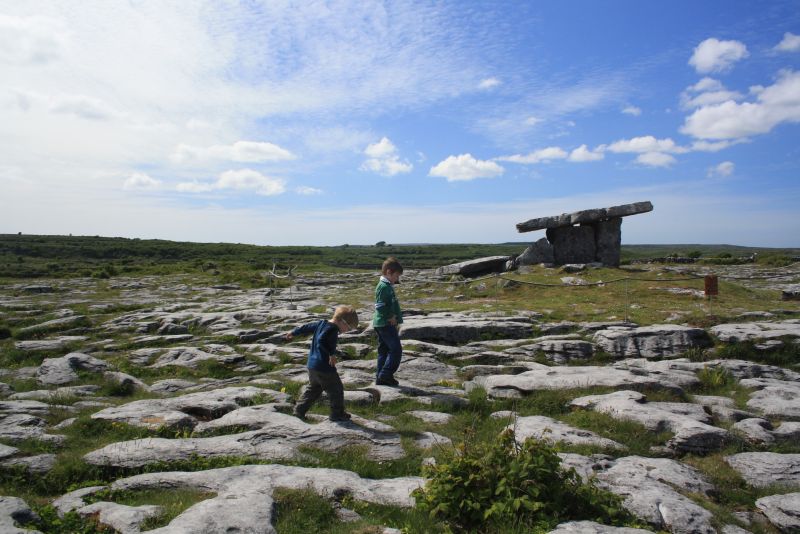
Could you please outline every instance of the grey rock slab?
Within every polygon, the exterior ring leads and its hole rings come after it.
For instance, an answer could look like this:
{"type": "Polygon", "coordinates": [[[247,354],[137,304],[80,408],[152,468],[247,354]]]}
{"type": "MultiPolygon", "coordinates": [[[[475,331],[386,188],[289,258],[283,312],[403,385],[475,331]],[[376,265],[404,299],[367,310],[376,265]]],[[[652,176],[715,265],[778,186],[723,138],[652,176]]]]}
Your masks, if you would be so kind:
{"type": "Polygon", "coordinates": [[[784,320],[786,321],[764,322],[730,323],[718,325],[711,327],[710,332],[721,341],[728,343],[763,340],[777,339],[785,337],[792,338],[800,338],[800,322],[796,319],[784,320]]]}
{"type": "Polygon", "coordinates": [[[62,357],[45,359],[37,372],[37,381],[43,385],[62,385],[74,381],[78,379],[77,371],[80,370],[92,373],[101,373],[109,369],[109,365],[104,361],[89,355],[77,352],[73,352],[62,357]]]}
{"type": "Polygon", "coordinates": [[[35,521],[39,518],[30,508],[25,501],[17,497],[7,496],[0,496],[0,531],[4,534],[42,534],[37,530],[27,529],[16,526],[16,523],[25,524],[35,521]]]}
{"type": "Polygon", "coordinates": [[[700,405],[685,403],[655,402],[647,403],[643,394],[633,391],[619,391],[604,395],[591,395],[572,400],[569,406],[594,410],[618,419],[636,421],[652,431],[657,432],[668,430],[673,432],[674,436],[666,443],[669,448],[682,452],[704,453],[719,449],[725,444],[729,436],[726,430],[710,425],[711,419],[700,405]]]}
{"type": "Polygon", "coordinates": [[[755,503],[756,507],[766,516],[769,521],[783,532],[800,532],[800,492],[781,495],[772,495],[758,499],[755,503]]]}
{"type": "Polygon", "coordinates": [[[548,534],[649,534],[654,534],[653,531],[635,528],[623,527],[618,527],[605,525],[591,521],[574,521],[559,524],[554,530],[550,530],[548,534]]]}
{"type": "Polygon", "coordinates": [[[74,511],[87,505],[83,498],[99,491],[107,488],[107,486],[92,486],[75,490],[55,499],[52,503],[52,505],[56,510],[59,517],[63,517],[66,513],[74,511]]]}
{"type": "Polygon", "coordinates": [[[149,386],[152,393],[165,394],[169,394],[179,392],[197,386],[198,383],[183,379],[166,379],[155,382],[149,386]]]}
{"type": "Polygon", "coordinates": [[[759,418],[748,418],[735,423],[732,427],[733,431],[743,436],[746,441],[757,444],[771,444],[776,440],[772,434],[772,426],[769,421],[759,418]]]}
{"type": "Polygon", "coordinates": [[[205,457],[238,456],[269,460],[292,459],[298,457],[298,448],[304,445],[332,452],[351,445],[367,446],[366,457],[378,461],[399,459],[404,456],[399,434],[393,431],[375,430],[364,424],[359,424],[356,416],[349,422],[336,423],[325,420],[318,424],[309,424],[291,415],[275,412],[265,419],[263,425],[258,430],[214,437],[173,439],[151,438],[114,443],[85,455],[84,459],[91,464],[124,467],[137,467],[160,461],[188,460],[197,455],[205,457]]]}
{"type": "Polygon", "coordinates": [[[429,449],[435,447],[452,447],[452,440],[445,436],[435,433],[427,431],[423,431],[415,437],[414,444],[421,449],[429,449]]]}
{"type": "Polygon", "coordinates": [[[550,264],[554,263],[554,256],[553,247],[545,237],[543,237],[538,240],[526,248],[515,260],[515,265],[534,265],[543,263],[550,264]]]}
{"type": "Polygon", "coordinates": [[[534,343],[504,350],[504,354],[510,354],[520,358],[532,360],[541,352],[548,360],[558,364],[563,364],[575,360],[586,360],[591,358],[594,354],[594,345],[575,336],[566,336],[562,337],[554,336],[548,336],[545,338],[537,338],[534,343]]]}
{"type": "Polygon", "coordinates": [[[414,411],[405,412],[406,414],[431,424],[446,424],[452,419],[453,415],[448,413],[434,411],[412,410],[414,411]]]}
{"type": "Polygon", "coordinates": [[[793,487],[800,487],[800,454],[784,454],[769,452],[746,452],[724,457],[725,461],[744,478],[747,483],[756,487],[762,487],[777,484],[793,487]]]}
{"type": "Polygon", "coordinates": [[[27,456],[8,459],[0,462],[0,465],[7,467],[21,466],[31,473],[38,474],[43,474],[52,470],[56,463],[57,458],[55,454],[41,454],[37,455],[27,456]]]}
{"type": "Polygon", "coordinates": [[[610,387],[635,387],[680,390],[680,386],[662,377],[641,372],[635,373],[628,370],[597,366],[551,367],[542,365],[540,368],[513,375],[478,376],[463,385],[467,391],[479,387],[484,388],[489,396],[499,398],[519,398],[536,390],[573,389],[599,386],[610,387]]]}
{"type": "Polygon", "coordinates": [[[504,272],[506,264],[511,258],[510,256],[490,256],[461,262],[440,267],[435,270],[435,275],[452,275],[473,276],[482,274],[504,272]]]}
{"type": "Polygon", "coordinates": [[[461,381],[458,377],[456,368],[433,358],[423,357],[419,357],[402,361],[398,371],[395,375],[398,380],[406,380],[416,385],[421,386],[433,385],[440,382],[455,381],[461,381]]]}
{"type": "Polygon", "coordinates": [[[505,375],[512,375],[521,373],[531,369],[525,365],[467,365],[458,369],[458,372],[464,380],[470,380],[478,376],[505,375]]]}
{"type": "Polygon", "coordinates": [[[434,387],[420,388],[402,384],[396,387],[388,386],[381,386],[373,385],[363,389],[367,391],[371,392],[380,404],[392,402],[402,399],[412,399],[422,404],[429,405],[443,405],[455,408],[468,405],[468,401],[462,397],[464,391],[447,388],[438,388],[434,387]]]}
{"type": "Polygon", "coordinates": [[[82,342],[87,340],[88,338],[84,336],[57,336],[59,337],[32,340],[18,341],[14,343],[16,349],[26,352],[38,352],[57,351],[66,348],[69,344],[82,342]]]}
{"type": "Polygon", "coordinates": [[[97,502],[78,509],[77,513],[84,517],[94,517],[98,523],[109,526],[121,534],[137,534],[141,532],[140,525],[149,518],[158,516],[162,510],[161,506],[152,505],[130,506],[109,502],[97,502]]]}
{"type": "Polygon", "coordinates": [[[739,381],[742,386],[756,389],[751,395],[747,403],[748,407],[757,410],[763,414],[769,416],[785,418],[800,418],[800,382],[793,382],[763,378],[747,378],[739,381]]]}
{"type": "Polygon", "coordinates": [[[519,232],[526,232],[544,229],[554,228],[576,224],[599,222],[619,217],[623,217],[652,211],[653,207],[651,202],[647,201],[633,203],[603,208],[585,210],[553,216],[543,217],[529,220],[516,225],[519,232]]]}
{"type": "Polygon", "coordinates": [[[662,358],[679,357],[689,349],[710,347],[713,343],[704,329],[668,324],[636,327],[637,328],[614,327],[596,332],[593,338],[595,344],[608,353],[618,358],[662,358]]]}
{"type": "Polygon", "coordinates": [[[17,448],[0,443],[0,460],[8,458],[20,451],[17,448]]]}
{"type": "Polygon", "coordinates": [[[609,490],[620,495],[625,499],[624,505],[629,511],[657,528],[668,530],[674,533],[685,533],[716,534],[716,530],[712,525],[712,514],[674,489],[680,487],[683,491],[708,494],[713,491],[713,486],[705,480],[697,470],[674,460],[631,456],[618,459],[607,469],[597,474],[597,480],[609,490]]]}
{"type": "Polygon", "coordinates": [[[19,329],[17,333],[24,335],[41,331],[49,331],[66,330],[84,325],[88,320],[86,316],[80,315],[75,315],[71,316],[66,316],[19,329]]]}
{"type": "MultiPolygon", "coordinates": [[[[211,421],[198,423],[194,428],[193,435],[201,436],[205,433],[228,428],[237,428],[251,430],[258,429],[268,425],[276,412],[276,404],[264,404],[262,405],[244,407],[233,410],[218,418],[211,421]]],[[[288,401],[288,395],[284,394],[279,394],[284,401],[288,401]]]]}
{"type": "Polygon", "coordinates": [[[162,399],[144,399],[117,406],[110,407],[92,414],[91,418],[119,422],[152,429],[165,428],[192,428],[202,419],[216,419],[258,398],[285,400],[285,395],[266,389],[246,386],[217,389],[211,391],[191,393],[175,397],[162,399]]]}
{"type": "Polygon", "coordinates": [[[527,416],[518,417],[510,424],[506,428],[514,430],[516,440],[520,445],[528,438],[547,441],[554,443],[563,443],[571,445],[589,445],[604,448],[625,449],[625,446],[610,439],[604,438],[593,432],[577,428],[545,416],[527,416]]]}
{"type": "Polygon", "coordinates": [[[50,390],[36,390],[18,393],[9,396],[9,400],[35,400],[50,401],[65,397],[74,397],[93,396],[100,388],[100,386],[92,385],[84,385],[80,386],[71,386],[61,387],[50,390]]]}
{"type": "Polygon", "coordinates": [[[140,475],[115,481],[110,488],[117,490],[141,490],[179,487],[199,489],[216,495],[190,507],[164,527],[150,531],[155,534],[213,534],[221,532],[257,533],[274,534],[272,493],[276,488],[309,489],[328,499],[340,498],[344,495],[350,495],[357,500],[375,504],[404,507],[414,506],[412,491],[425,483],[420,477],[406,477],[376,480],[364,479],[349,471],[295,467],[276,465],[251,465],[195,472],[175,472],[140,475]]]}
{"type": "Polygon", "coordinates": [[[223,364],[234,364],[243,362],[246,357],[234,351],[234,349],[226,345],[209,345],[202,348],[194,347],[178,347],[172,348],[160,355],[150,368],[159,368],[167,366],[180,366],[195,369],[201,362],[208,361],[214,361],[223,364]]]}
{"type": "Polygon", "coordinates": [[[404,320],[400,334],[401,338],[406,343],[412,343],[416,340],[460,344],[481,339],[487,336],[503,337],[516,339],[529,337],[532,332],[532,324],[518,319],[508,320],[498,318],[494,319],[482,319],[460,314],[447,315],[443,314],[433,314],[426,316],[413,316],[404,320]]]}
{"type": "Polygon", "coordinates": [[[0,414],[0,439],[14,443],[18,443],[30,439],[58,445],[64,442],[65,436],[54,434],[56,435],[46,433],[46,422],[38,416],[25,413],[10,413],[8,414],[0,414]]]}

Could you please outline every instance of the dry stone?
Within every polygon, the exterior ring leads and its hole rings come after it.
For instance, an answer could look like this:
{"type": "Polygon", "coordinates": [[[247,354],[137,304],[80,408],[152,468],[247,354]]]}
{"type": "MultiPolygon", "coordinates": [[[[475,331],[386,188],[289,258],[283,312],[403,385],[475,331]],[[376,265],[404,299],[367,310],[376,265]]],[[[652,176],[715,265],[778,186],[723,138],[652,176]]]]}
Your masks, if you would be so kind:
{"type": "Polygon", "coordinates": [[[579,429],[545,416],[526,416],[517,418],[506,428],[514,430],[516,440],[520,445],[528,438],[572,445],[588,445],[613,449],[625,449],[626,447],[612,440],[600,436],[590,431],[579,429]]]}
{"type": "Polygon", "coordinates": [[[709,347],[713,344],[704,329],[668,324],[634,328],[614,327],[596,332],[593,339],[599,348],[618,358],[666,358],[682,356],[688,349],[709,347]]]}
{"type": "Polygon", "coordinates": [[[773,495],[761,498],[756,501],[755,505],[766,516],[769,521],[783,532],[790,533],[795,532],[800,532],[800,492],[781,495],[773,495]]]}
{"type": "Polygon", "coordinates": [[[746,452],[724,457],[725,461],[734,469],[751,485],[757,487],[763,487],[775,484],[779,484],[794,487],[800,487],[800,454],[784,454],[769,452],[746,452]]]}
{"type": "Polygon", "coordinates": [[[0,532],[7,534],[42,534],[37,530],[29,529],[18,527],[17,524],[27,524],[37,520],[38,516],[32,511],[25,501],[19,498],[10,496],[0,496],[0,532]]]}
{"type": "Polygon", "coordinates": [[[491,256],[457,263],[444,266],[437,268],[435,272],[438,275],[451,275],[474,276],[490,273],[497,273],[505,271],[506,263],[512,258],[509,256],[491,256]]]}

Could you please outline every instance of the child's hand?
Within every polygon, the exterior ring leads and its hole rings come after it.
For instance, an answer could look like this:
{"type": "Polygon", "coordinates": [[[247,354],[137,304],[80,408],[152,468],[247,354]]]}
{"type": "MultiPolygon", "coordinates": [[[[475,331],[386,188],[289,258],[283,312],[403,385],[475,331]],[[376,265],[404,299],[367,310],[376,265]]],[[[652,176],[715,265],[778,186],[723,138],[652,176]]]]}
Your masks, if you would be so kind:
{"type": "Polygon", "coordinates": [[[288,333],[284,334],[284,339],[287,341],[291,341],[293,338],[293,336],[291,332],[286,332],[288,333]]]}
{"type": "Polygon", "coordinates": [[[396,317],[392,316],[392,317],[388,319],[388,323],[393,326],[397,326],[397,321],[396,317]]]}
{"type": "Polygon", "coordinates": [[[337,360],[336,356],[330,356],[329,359],[329,363],[332,367],[336,367],[337,361],[337,360]]]}

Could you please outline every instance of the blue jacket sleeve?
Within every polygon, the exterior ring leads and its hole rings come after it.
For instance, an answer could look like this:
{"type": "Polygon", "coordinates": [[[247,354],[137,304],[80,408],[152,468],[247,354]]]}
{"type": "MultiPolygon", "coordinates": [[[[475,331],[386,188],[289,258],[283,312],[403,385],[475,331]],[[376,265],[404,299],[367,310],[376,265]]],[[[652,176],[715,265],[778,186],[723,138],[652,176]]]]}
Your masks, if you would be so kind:
{"type": "Polygon", "coordinates": [[[308,323],[301,326],[295,328],[291,333],[292,336],[305,335],[312,334],[315,330],[318,322],[311,322],[313,323],[308,323]]]}

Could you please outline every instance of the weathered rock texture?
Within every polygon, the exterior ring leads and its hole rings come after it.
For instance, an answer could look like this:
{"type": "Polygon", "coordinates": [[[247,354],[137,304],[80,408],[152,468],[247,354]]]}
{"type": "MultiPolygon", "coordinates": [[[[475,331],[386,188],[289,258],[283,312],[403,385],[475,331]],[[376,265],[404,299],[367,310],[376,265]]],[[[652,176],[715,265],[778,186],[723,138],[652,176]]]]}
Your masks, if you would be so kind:
{"type": "MultiPolygon", "coordinates": [[[[618,266],[620,261],[621,228],[622,217],[652,211],[653,207],[649,201],[604,208],[587,210],[530,220],[516,225],[519,232],[529,232],[546,228],[547,239],[553,248],[554,263],[561,265],[571,263],[586,263],[599,262],[605,265],[618,266]]],[[[524,253],[534,256],[534,251],[542,251],[546,248],[537,242],[534,250],[528,250],[524,253]]],[[[532,260],[528,263],[538,263],[532,260]]]]}

